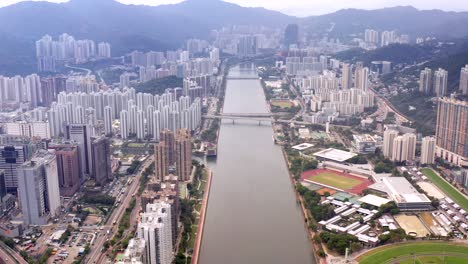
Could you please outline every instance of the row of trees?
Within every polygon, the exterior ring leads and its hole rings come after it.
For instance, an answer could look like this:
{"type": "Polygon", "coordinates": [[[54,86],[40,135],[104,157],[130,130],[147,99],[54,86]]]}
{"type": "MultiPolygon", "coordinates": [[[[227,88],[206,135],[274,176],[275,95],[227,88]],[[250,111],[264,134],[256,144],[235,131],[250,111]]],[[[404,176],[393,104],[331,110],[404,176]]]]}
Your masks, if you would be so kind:
{"type": "Polygon", "coordinates": [[[297,184],[296,189],[301,196],[302,196],[304,200],[305,206],[310,212],[313,217],[316,221],[320,221],[324,220],[329,219],[335,216],[334,208],[330,205],[320,205],[321,197],[319,194],[314,191],[312,191],[305,187],[300,184],[297,184]]]}
{"type": "Polygon", "coordinates": [[[141,161],[137,160],[133,160],[129,168],[127,168],[127,174],[133,174],[137,169],[141,163],[141,161]]]}
{"type": "Polygon", "coordinates": [[[320,240],[327,245],[327,248],[336,252],[341,255],[344,255],[346,251],[346,248],[350,248],[351,253],[357,251],[361,249],[361,245],[356,237],[348,234],[338,234],[324,231],[320,233],[320,240]]]}
{"type": "Polygon", "coordinates": [[[115,198],[111,196],[104,194],[91,195],[87,194],[89,195],[82,195],[84,196],[80,198],[80,202],[87,204],[94,204],[94,205],[98,204],[103,205],[110,206],[114,205],[115,201],[115,198]]]}

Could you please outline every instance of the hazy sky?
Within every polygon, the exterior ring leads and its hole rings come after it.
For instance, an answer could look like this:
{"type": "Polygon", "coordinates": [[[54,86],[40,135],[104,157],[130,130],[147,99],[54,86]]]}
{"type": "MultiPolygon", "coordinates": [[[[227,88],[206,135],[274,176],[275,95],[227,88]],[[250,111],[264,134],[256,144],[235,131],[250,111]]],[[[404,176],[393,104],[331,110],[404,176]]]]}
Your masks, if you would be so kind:
{"type": "MultiPolygon", "coordinates": [[[[245,6],[261,6],[266,8],[280,11],[292,15],[304,16],[309,15],[315,15],[329,13],[344,8],[354,8],[371,9],[401,5],[412,5],[420,9],[441,9],[449,11],[468,11],[468,0],[225,0],[228,2],[236,3],[245,6]]],[[[153,5],[177,3],[183,0],[117,0],[126,4],[140,4],[153,5]]],[[[5,6],[25,0],[0,0],[0,6],[5,6]]],[[[53,2],[65,2],[68,0],[47,0],[53,2]]]]}

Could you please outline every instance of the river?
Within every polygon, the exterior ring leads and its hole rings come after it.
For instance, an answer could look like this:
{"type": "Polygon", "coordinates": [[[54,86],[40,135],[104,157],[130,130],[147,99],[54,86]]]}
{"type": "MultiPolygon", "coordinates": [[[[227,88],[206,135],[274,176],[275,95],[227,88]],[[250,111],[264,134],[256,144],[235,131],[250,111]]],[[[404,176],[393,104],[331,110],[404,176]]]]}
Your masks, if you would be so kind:
{"type": "MultiPolygon", "coordinates": [[[[290,264],[315,263],[307,236],[300,207],[296,202],[294,191],[289,178],[287,168],[280,147],[273,144],[271,124],[265,122],[260,125],[254,121],[234,121],[224,120],[221,126],[217,160],[208,163],[213,172],[213,178],[208,205],[199,264],[290,264]]],[[[261,83],[258,79],[234,80],[227,80],[225,103],[223,113],[264,113],[268,111],[261,83]]],[[[232,68],[229,75],[235,77],[249,77],[256,73],[250,66],[232,68]]]]}

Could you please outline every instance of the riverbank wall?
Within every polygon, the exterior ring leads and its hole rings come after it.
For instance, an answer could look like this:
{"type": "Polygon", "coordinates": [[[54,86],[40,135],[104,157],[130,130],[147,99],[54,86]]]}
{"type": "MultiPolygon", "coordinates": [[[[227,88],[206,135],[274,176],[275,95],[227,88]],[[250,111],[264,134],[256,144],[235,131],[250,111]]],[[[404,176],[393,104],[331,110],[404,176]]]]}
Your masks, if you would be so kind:
{"type": "Polygon", "coordinates": [[[207,174],[207,182],[205,186],[204,195],[201,209],[200,214],[200,219],[198,225],[197,236],[195,241],[193,255],[191,264],[198,264],[199,262],[199,258],[204,229],[207,209],[211,187],[212,179],[213,174],[211,170],[208,170],[207,174]]]}

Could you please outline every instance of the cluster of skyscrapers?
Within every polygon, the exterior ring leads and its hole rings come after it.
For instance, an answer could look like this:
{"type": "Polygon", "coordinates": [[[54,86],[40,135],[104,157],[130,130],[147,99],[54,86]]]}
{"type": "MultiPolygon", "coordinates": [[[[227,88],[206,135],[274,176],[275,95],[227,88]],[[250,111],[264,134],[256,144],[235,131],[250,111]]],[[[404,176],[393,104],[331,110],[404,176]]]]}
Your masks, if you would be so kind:
{"type": "MultiPolygon", "coordinates": [[[[314,112],[310,121],[317,123],[321,123],[330,122],[339,115],[345,116],[349,116],[361,113],[367,108],[374,106],[374,94],[368,91],[370,73],[368,68],[359,63],[354,67],[354,77],[353,74],[353,66],[346,63],[341,63],[341,79],[337,75],[338,69],[334,69],[326,56],[320,56],[320,60],[315,59],[316,70],[309,71],[309,74],[302,77],[296,77],[297,83],[301,90],[303,98],[310,103],[311,111],[314,112]],[[322,69],[319,74],[318,69],[322,69]]],[[[287,58],[286,68],[288,72],[288,63],[290,63],[287,58]]]]}
{"type": "Polygon", "coordinates": [[[384,31],[380,32],[376,30],[370,29],[366,29],[364,33],[364,40],[366,43],[370,43],[382,47],[387,46],[391,44],[398,43],[405,44],[409,43],[409,36],[404,34],[403,35],[399,35],[396,31],[384,31]]]}
{"type": "Polygon", "coordinates": [[[189,97],[180,95],[178,100],[172,89],[161,95],[155,95],[144,93],[136,93],[135,88],[126,88],[122,90],[117,89],[105,91],[87,93],[83,92],[73,93],[69,93],[61,92],[58,96],[58,101],[53,103],[48,113],[48,116],[51,136],[56,137],[65,134],[65,129],[67,124],[90,124],[93,130],[100,131],[107,135],[114,134],[113,124],[115,120],[120,119],[120,133],[123,139],[127,139],[131,136],[136,136],[137,139],[143,139],[147,138],[159,140],[159,132],[166,128],[175,131],[180,128],[186,128],[191,131],[196,129],[199,125],[201,121],[201,101],[198,97],[192,101],[189,97]]]}
{"type": "MultiPolygon", "coordinates": [[[[174,132],[182,128],[192,131],[196,129],[201,124],[201,100],[197,97],[192,103],[190,97],[186,96],[182,96],[177,100],[173,99],[172,94],[166,93],[161,96],[161,100],[157,95],[154,105],[148,104],[141,106],[133,101],[129,100],[128,107],[120,112],[120,129],[122,138],[126,139],[133,135],[138,139],[143,139],[148,138],[159,142],[161,131],[167,129],[174,132]]],[[[111,125],[112,120],[109,112],[109,117],[104,119],[105,124],[111,125]]],[[[145,95],[148,100],[153,95],[145,95]]],[[[107,111],[112,111],[109,106],[107,111]]],[[[112,133],[112,131],[106,131],[106,133],[112,133]]]]}
{"type": "Polygon", "coordinates": [[[440,68],[434,72],[430,68],[426,68],[420,72],[419,92],[428,95],[434,95],[437,97],[442,97],[447,94],[448,74],[446,70],[440,68]]]}
{"type": "Polygon", "coordinates": [[[192,169],[192,160],[191,137],[190,132],[186,129],[181,129],[175,132],[168,130],[162,130],[159,143],[155,145],[155,175],[151,177],[141,197],[142,212],[138,224],[136,238],[132,239],[124,253],[124,259],[121,263],[129,263],[168,264],[172,263],[174,256],[174,250],[177,242],[178,226],[180,210],[179,205],[179,181],[189,181],[192,169]]]}
{"type": "Polygon", "coordinates": [[[83,63],[96,58],[111,58],[111,44],[104,42],[100,42],[97,46],[93,40],[77,40],[72,36],[65,33],[60,35],[57,41],[53,39],[50,35],[46,35],[36,42],[36,54],[38,65],[38,70],[41,72],[56,72],[56,62],[66,62],[70,61],[74,63],[83,63]]]}
{"type": "Polygon", "coordinates": [[[40,77],[36,74],[32,74],[25,77],[15,76],[10,78],[8,77],[0,76],[0,100],[1,104],[5,106],[12,103],[13,104],[24,103],[32,107],[35,107],[42,104],[45,100],[44,97],[46,96],[45,91],[42,90],[40,77]]]}
{"type": "MultiPolygon", "coordinates": [[[[145,53],[139,51],[135,51],[130,54],[132,66],[139,67],[139,82],[145,82],[170,76],[176,76],[180,78],[194,77],[196,76],[211,75],[215,73],[215,69],[219,64],[220,59],[219,54],[219,49],[214,48],[209,51],[210,57],[208,58],[192,58],[191,56],[197,49],[192,47],[192,51],[184,50],[161,52],[156,52],[152,51],[145,53]]],[[[191,43],[192,46],[198,46],[191,43]]]]}
{"type": "Polygon", "coordinates": [[[168,175],[171,168],[175,168],[180,180],[185,181],[189,181],[190,179],[192,163],[191,160],[192,152],[191,137],[190,132],[186,129],[180,129],[175,133],[169,130],[162,131],[160,141],[155,147],[155,175],[158,180],[163,180],[166,175],[168,175]]]}
{"type": "Polygon", "coordinates": [[[399,131],[390,129],[388,129],[384,132],[383,153],[384,157],[388,158],[393,161],[396,162],[414,161],[415,159],[416,148],[417,138],[415,134],[411,133],[406,133],[402,135],[399,135],[399,131]]]}

